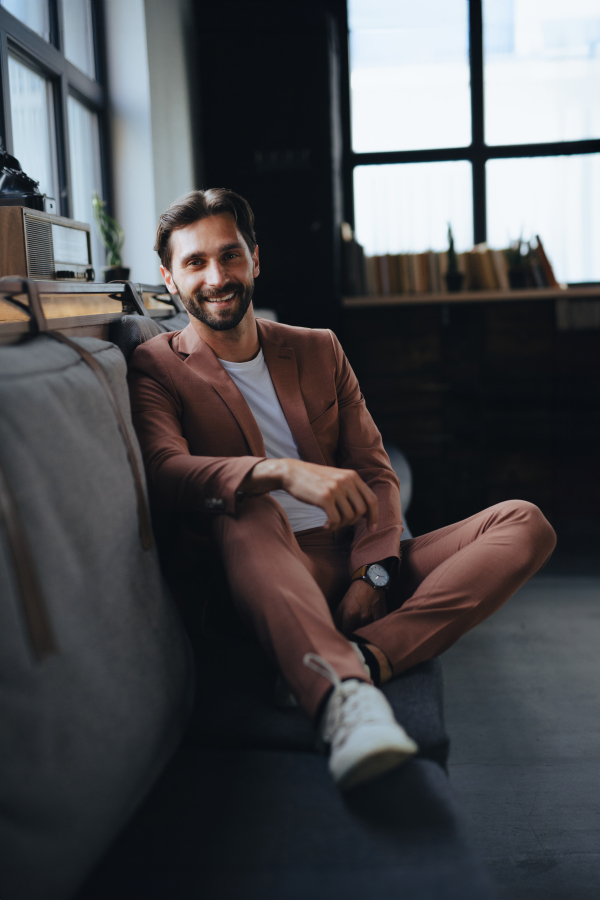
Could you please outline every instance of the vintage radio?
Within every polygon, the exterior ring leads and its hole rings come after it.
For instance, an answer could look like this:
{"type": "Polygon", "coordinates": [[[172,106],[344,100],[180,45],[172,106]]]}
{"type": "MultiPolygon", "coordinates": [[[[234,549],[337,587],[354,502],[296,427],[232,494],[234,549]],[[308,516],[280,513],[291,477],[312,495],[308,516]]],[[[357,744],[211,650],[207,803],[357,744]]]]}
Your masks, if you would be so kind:
{"type": "Polygon", "coordinates": [[[91,252],[90,226],[67,218],[21,206],[0,206],[0,276],[13,275],[43,280],[80,281],[94,281],[91,252]]]}

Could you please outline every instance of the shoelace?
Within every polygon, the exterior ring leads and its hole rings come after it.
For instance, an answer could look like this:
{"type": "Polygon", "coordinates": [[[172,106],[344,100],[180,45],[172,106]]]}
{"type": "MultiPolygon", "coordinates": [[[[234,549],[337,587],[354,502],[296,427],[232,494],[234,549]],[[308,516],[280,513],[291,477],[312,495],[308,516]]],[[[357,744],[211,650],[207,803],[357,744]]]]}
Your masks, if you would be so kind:
{"type": "Polygon", "coordinates": [[[335,746],[341,745],[345,740],[350,730],[359,722],[378,721],[380,717],[373,711],[371,692],[366,692],[361,688],[362,683],[355,680],[351,680],[343,682],[331,664],[315,653],[306,653],[303,659],[304,664],[310,669],[323,677],[327,678],[335,687],[328,703],[325,715],[322,739],[327,743],[331,743],[335,736],[335,746]]]}

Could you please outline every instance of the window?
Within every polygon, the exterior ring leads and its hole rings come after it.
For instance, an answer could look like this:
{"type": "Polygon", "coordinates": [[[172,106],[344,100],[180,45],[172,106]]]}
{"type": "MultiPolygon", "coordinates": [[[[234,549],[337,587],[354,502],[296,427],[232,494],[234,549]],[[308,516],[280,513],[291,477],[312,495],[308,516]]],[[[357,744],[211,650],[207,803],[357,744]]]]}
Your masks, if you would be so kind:
{"type": "Polygon", "coordinates": [[[56,197],[58,193],[58,181],[56,161],[55,113],[52,82],[12,56],[9,56],[8,67],[13,148],[12,152],[18,159],[24,171],[39,181],[40,190],[49,196],[56,197]]]}
{"type": "Polygon", "coordinates": [[[468,45],[468,12],[465,0],[390,0],[369,0],[365,3],[351,3],[351,31],[353,147],[357,152],[411,150],[426,147],[435,148],[467,145],[470,141],[470,101],[468,45]]]}
{"type": "Polygon", "coordinates": [[[560,282],[600,281],[600,214],[596,200],[600,184],[600,4],[597,0],[413,0],[348,0],[350,38],[352,167],[354,171],[354,206],[357,237],[369,255],[445,249],[447,222],[451,221],[458,250],[486,240],[494,247],[506,247],[512,240],[541,236],[560,282]]]}
{"type": "Polygon", "coordinates": [[[47,41],[50,41],[50,13],[48,0],[2,0],[2,5],[14,16],[47,41]]]}
{"type": "Polygon", "coordinates": [[[97,56],[100,4],[94,0],[0,0],[0,22],[1,76],[4,88],[5,105],[0,116],[0,138],[4,147],[18,159],[24,171],[38,182],[41,192],[56,199],[59,213],[92,224],[92,249],[94,266],[99,275],[105,257],[93,224],[91,198],[94,190],[104,197],[102,139],[105,115],[105,93],[98,77],[99,66],[97,56]]]}
{"type": "MultiPolygon", "coordinates": [[[[92,195],[101,183],[101,163],[99,149],[99,131],[98,116],[73,97],[68,97],[69,152],[71,165],[72,205],[72,215],[76,220],[90,223],[93,222],[92,195]]],[[[102,260],[104,253],[97,231],[92,228],[92,251],[94,260],[102,260]]]]}
{"type": "Polygon", "coordinates": [[[452,222],[456,243],[459,248],[467,247],[471,241],[473,230],[470,198],[472,190],[470,164],[464,161],[357,166],[354,170],[354,183],[356,220],[360,225],[359,242],[362,235],[368,236],[367,253],[379,255],[400,252],[421,252],[424,248],[443,249],[447,243],[447,222],[452,222]]]}

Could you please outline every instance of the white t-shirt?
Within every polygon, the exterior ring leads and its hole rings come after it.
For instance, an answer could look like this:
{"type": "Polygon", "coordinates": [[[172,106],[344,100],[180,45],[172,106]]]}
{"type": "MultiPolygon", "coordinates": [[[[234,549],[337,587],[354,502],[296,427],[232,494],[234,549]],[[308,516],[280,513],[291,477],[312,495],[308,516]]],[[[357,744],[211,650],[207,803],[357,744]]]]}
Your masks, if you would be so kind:
{"type": "MultiPolygon", "coordinates": [[[[263,438],[266,456],[270,458],[287,458],[300,459],[299,451],[288,424],[275,390],[262,350],[261,348],[258,355],[250,361],[241,363],[219,360],[221,364],[239,388],[253,414],[263,438]]],[[[316,527],[322,527],[328,519],[325,512],[318,507],[298,500],[283,490],[271,491],[271,495],[279,502],[287,514],[293,533],[316,527]]]]}

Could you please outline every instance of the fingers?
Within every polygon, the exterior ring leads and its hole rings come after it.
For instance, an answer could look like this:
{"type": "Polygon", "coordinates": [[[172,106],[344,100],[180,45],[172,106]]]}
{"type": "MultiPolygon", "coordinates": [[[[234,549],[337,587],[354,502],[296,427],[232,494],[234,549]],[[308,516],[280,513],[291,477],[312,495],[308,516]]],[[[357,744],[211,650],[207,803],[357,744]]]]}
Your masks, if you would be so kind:
{"type": "Polygon", "coordinates": [[[358,604],[353,603],[351,604],[347,604],[342,611],[340,627],[341,632],[347,636],[351,635],[354,631],[362,625],[368,623],[362,621],[361,609],[358,604]]]}
{"type": "Polygon", "coordinates": [[[362,517],[366,517],[367,525],[372,532],[376,529],[378,520],[378,501],[374,493],[362,480],[356,471],[337,469],[294,460],[284,460],[287,466],[282,475],[282,487],[298,499],[322,507],[328,518],[325,528],[334,529],[353,525],[362,517]]]}
{"type": "Polygon", "coordinates": [[[378,523],[378,501],[377,497],[371,489],[360,478],[359,483],[359,489],[366,507],[366,515],[367,525],[370,531],[375,531],[378,523]]]}
{"type": "Polygon", "coordinates": [[[345,635],[350,635],[359,628],[364,626],[385,616],[387,611],[385,593],[370,589],[364,596],[352,586],[336,610],[334,616],[334,622],[337,628],[345,635]]]}
{"type": "Polygon", "coordinates": [[[339,516],[339,521],[336,527],[354,525],[361,517],[366,516],[368,527],[372,530],[376,529],[378,518],[378,503],[377,498],[371,489],[365,484],[357,473],[352,470],[346,470],[341,474],[337,476],[336,490],[334,492],[334,500],[339,516]]]}

